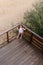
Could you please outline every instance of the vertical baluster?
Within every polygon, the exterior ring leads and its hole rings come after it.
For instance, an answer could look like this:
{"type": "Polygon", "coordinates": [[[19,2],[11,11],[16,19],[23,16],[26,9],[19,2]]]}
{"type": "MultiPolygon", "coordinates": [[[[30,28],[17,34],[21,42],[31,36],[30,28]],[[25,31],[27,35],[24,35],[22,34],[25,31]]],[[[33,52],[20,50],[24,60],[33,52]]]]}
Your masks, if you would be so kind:
{"type": "Polygon", "coordinates": [[[7,31],[7,43],[9,43],[9,36],[7,31]]]}
{"type": "Polygon", "coordinates": [[[33,32],[32,34],[31,32],[30,43],[32,43],[33,32]]]}

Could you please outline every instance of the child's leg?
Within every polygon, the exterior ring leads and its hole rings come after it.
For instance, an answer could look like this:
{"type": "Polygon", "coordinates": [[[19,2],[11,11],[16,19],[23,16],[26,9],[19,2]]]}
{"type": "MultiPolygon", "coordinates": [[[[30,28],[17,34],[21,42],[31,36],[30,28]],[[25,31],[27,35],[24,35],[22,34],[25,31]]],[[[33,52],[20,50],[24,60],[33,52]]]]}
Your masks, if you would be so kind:
{"type": "Polygon", "coordinates": [[[17,38],[18,39],[20,35],[20,34],[19,32],[17,38]]]}
{"type": "Polygon", "coordinates": [[[23,35],[23,33],[21,33],[20,39],[22,39],[23,35]]]}

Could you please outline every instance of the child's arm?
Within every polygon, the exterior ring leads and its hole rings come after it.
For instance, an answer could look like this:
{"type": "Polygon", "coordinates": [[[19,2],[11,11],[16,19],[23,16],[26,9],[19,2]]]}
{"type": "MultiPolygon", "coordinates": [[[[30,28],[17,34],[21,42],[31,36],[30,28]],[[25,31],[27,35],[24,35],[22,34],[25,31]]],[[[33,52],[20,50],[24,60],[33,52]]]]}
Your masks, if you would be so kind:
{"type": "Polygon", "coordinates": [[[18,31],[18,26],[17,29],[18,31]]]}
{"type": "Polygon", "coordinates": [[[23,30],[26,30],[24,27],[23,30]]]}

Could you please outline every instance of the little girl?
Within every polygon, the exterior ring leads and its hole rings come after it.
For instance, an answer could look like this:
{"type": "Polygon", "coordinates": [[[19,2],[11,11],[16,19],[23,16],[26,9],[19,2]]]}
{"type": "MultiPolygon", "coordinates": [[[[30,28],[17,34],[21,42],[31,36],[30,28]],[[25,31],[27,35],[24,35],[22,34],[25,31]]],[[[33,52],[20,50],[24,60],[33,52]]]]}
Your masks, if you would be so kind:
{"type": "Polygon", "coordinates": [[[19,29],[18,30],[18,34],[17,38],[19,38],[19,35],[21,40],[25,29],[20,25],[19,29]]]}

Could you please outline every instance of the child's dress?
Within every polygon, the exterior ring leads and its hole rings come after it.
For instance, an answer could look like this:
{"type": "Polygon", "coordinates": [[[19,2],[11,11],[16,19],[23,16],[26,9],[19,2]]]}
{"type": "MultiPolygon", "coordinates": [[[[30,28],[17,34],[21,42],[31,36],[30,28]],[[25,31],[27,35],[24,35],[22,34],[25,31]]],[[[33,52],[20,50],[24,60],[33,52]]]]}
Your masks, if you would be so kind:
{"type": "Polygon", "coordinates": [[[24,32],[22,27],[21,29],[20,27],[19,32],[19,33],[23,33],[24,32]]]}

